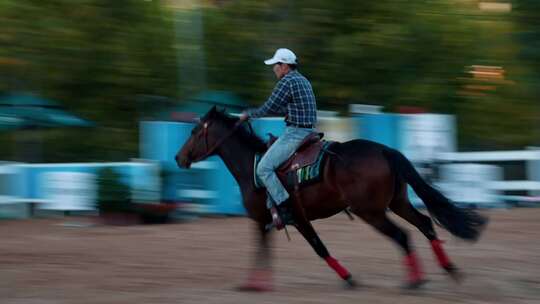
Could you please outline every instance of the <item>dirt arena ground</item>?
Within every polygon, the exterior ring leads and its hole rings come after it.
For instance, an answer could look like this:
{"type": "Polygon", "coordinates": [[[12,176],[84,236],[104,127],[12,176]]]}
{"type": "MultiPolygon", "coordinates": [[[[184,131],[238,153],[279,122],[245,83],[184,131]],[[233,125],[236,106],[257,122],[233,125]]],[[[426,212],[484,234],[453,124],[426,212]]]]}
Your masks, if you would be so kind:
{"type": "Polygon", "coordinates": [[[41,219],[0,222],[0,304],[127,303],[397,303],[405,304],[432,303],[540,303],[540,207],[508,210],[489,210],[491,222],[479,243],[471,244],[457,240],[438,229],[446,244],[449,256],[467,275],[462,285],[456,285],[437,267],[427,242],[420,234],[404,222],[396,220],[411,233],[429,281],[421,291],[407,292],[399,288],[404,279],[404,271],[399,253],[394,245],[359,220],[349,221],[343,213],[327,220],[315,222],[315,226],[332,254],[343,263],[363,286],[353,290],[344,289],[341,281],[312,250],[296,231],[291,231],[292,242],[287,242],[285,235],[280,233],[274,235],[275,292],[260,294],[239,292],[234,289],[243,281],[249,268],[254,247],[251,222],[244,218],[206,218],[187,223],[163,225],[118,227],[110,226],[73,227],[64,224],[74,219],[41,219]]]}

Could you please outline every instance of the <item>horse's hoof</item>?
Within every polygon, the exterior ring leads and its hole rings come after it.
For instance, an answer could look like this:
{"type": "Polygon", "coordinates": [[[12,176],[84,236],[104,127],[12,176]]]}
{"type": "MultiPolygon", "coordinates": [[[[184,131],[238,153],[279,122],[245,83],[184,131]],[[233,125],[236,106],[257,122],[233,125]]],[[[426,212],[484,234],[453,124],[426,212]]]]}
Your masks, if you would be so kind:
{"type": "Polygon", "coordinates": [[[465,277],[465,274],[459,271],[455,271],[457,272],[449,273],[449,274],[454,281],[458,284],[461,284],[463,281],[465,277]]]}
{"type": "Polygon", "coordinates": [[[345,287],[349,289],[353,289],[359,286],[357,282],[351,277],[353,276],[350,276],[346,278],[345,281],[346,282],[345,287]]]}
{"type": "Polygon", "coordinates": [[[236,288],[240,291],[251,292],[266,292],[273,291],[273,287],[272,272],[267,270],[256,270],[250,273],[248,278],[243,285],[236,288]]]}
{"type": "Polygon", "coordinates": [[[455,282],[459,284],[460,283],[464,280],[465,275],[455,266],[452,264],[447,265],[449,266],[444,267],[444,268],[448,274],[455,282]]]}
{"type": "Polygon", "coordinates": [[[406,290],[417,290],[421,288],[421,287],[428,281],[424,279],[420,279],[412,282],[406,282],[408,283],[404,284],[402,288],[406,290]]]}

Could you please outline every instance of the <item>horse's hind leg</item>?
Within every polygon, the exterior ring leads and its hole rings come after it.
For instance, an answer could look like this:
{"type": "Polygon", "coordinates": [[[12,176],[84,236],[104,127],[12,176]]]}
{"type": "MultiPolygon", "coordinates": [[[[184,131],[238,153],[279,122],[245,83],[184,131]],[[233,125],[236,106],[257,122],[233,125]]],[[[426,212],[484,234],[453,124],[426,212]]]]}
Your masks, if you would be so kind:
{"type": "Polygon", "coordinates": [[[388,219],[384,211],[378,211],[376,212],[355,212],[357,215],[377,230],[393,240],[401,247],[405,254],[404,264],[405,264],[408,270],[408,281],[406,287],[411,289],[420,287],[425,281],[416,255],[410,246],[407,234],[398,226],[388,219]]]}
{"type": "Polygon", "coordinates": [[[407,197],[406,187],[402,187],[406,189],[392,201],[389,207],[396,214],[401,217],[421,231],[430,242],[433,252],[436,257],[439,264],[455,281],[460,281],[461,275],[453,263],[451,263],[443,248],[442,243],[438,238],[433,226],[431,218],[421,213],[414,208],[407,197]]]}
{"type": "Polygon", "coordinates": [[[296,228],[303,236],[308,242],[319,256],[326,261],[326,262],[342,279],[346,281],[348,285],[352,287],[356,286],[356,282],[353,280],[351,275],[348,270],[341,265],[338,261],[330,255],[327,249],[320,239],[318,235],[314,229],[309,221],[305,219],[296,219],[296,228]]]}

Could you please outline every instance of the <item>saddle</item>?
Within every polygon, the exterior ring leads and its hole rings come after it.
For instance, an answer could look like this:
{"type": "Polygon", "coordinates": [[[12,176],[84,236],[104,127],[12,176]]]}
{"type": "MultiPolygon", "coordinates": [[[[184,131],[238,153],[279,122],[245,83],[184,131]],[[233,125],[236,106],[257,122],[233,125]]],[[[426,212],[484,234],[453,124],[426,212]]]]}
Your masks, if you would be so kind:
{"type": "MultiPolygon", "coordinates": [[[[323,142],[322,139],[325,133],[319,133],[313,132],[306,136],[300,144],[295,153],[286,161],[278,167],[277,172],[278,176],[282,175],[284,178],[287,174],[287,173],[312,164],[316,161],[323,146],[323,142]]],[[[269,134],[270,138],[267,144],[269,148],[278,138],[272,134],[269,134]]]]}
{"type": "MultiPolygon", "coordinates": [[[[278,177],[287,188],[292,187],[295,185],[303,185],[314,182],[320,179],[320,172],[322,172],[322,165],[326,148],[332,143],[325,140],[321,140],[324,135],[323,133],[316,133],[314,132],[305,137],[297,149],[295,153],[276,170],[278,177]]],[[[267,144],[269,148],[278,138],[269,133],[270,138],[267,144]]],[[[263,187],[255,173],[255,184],[258,188],[263,187]]],[[[257,155],[255,158],[255,162],[254,169],[257,165],[261,155],[257,155]]]]}

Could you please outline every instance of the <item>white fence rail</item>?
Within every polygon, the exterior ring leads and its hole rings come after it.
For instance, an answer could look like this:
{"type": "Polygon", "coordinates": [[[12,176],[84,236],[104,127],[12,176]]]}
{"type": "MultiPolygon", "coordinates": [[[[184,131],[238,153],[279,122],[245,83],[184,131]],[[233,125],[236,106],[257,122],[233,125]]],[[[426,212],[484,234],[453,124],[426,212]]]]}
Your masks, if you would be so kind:
{"type": "Polygon", "coordinates": [[[437,155],[437,160],[441,161],[462,162],[482,162],[505,161],[529,161],[540,160],[540,150],[520,150],[516,151],[500,151],[478,152],[461,152],[441,153],[437,155]]]}
{"type": "Polygon", "coordinates": [[[455,201],[467,203],[494,204],[500,204],[510,202],[540,202],[540,149],[533,148],[529,150],[507,151],[471,152],[439,153],[436,160],[441,163],[448,163],[441,166],[441,188],[455,201]],[[524,162],[526,179],[520,180],[504,180],[503,167],[492,164],[505,162],[524,162]],[[503,192],[517,191],[526,192],[528,195],[509,195],[503,192]]]}

